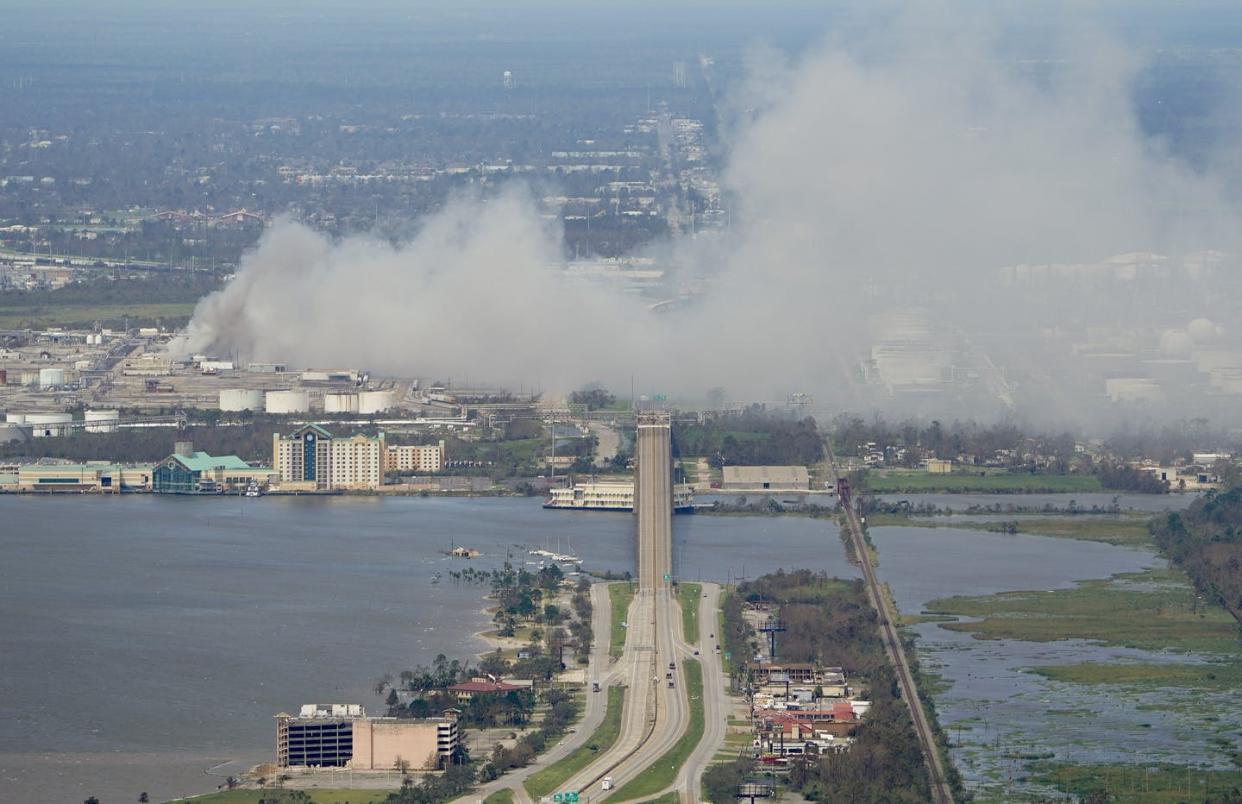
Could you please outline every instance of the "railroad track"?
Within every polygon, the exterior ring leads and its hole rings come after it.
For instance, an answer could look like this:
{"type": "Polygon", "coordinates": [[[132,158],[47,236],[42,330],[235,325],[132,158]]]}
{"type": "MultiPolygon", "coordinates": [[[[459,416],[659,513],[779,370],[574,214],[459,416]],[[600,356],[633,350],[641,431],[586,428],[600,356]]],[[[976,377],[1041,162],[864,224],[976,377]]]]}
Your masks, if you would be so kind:
{"type": "MultiPolygon", "coordinates": [[[[846,517],[848,533],[863,574],[869,600],[879,616],[881,633],[890,661],[897,672],[902,695],[909,709],[928,770],[932,799],[935,804],[952,804],[954,800],[930,723],[927,718],[905,652],[902,648],[896,629],[883,598],[862,531],[861,524],[849,500],[841,500],[846,517]]],[[[841,476],[830,444],[826,444],[830,466],[835,475],[841,476]]]]}

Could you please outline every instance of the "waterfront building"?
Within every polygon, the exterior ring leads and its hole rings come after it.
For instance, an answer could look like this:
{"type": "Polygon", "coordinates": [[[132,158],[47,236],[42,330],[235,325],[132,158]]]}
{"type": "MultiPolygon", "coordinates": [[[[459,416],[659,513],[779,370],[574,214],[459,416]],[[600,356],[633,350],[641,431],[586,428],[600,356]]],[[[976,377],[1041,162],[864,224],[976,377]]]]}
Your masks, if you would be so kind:
{"type": "Polygon", "coordinates": [[[466,702],[477,696],[490,695],[502,695],[512,692],[517,692],[531,689],[530,684],[518,684],[502,681],[497,681],[485,678],[474,678],[470,681],[448,686],[448,690],[459,702],[466,702]]]}
{"type": "Polygon", "coordinates": [[[277,714],[277,766],[282,767],[333,767],[366,770],[390,770],[404,763],[412,770],[432,770],[449,764],[460,743],[456,715],[451,711],[438,718],[412,720],[387,717],[368,717],[360,705],[309,705],[302,706],[299,716],[283,713],[277,714]]]}
{"type": "MultiPolygon", "coordinates": [[[[579,483],[563,488],[554,488],[549,490],[549,495],[544,504],[544,508],[616,511],[632,511],[634,507],[634,483],[631,479],[621,482],[614,481],[579,483]]],[[[674,511],[693,511],[693,491],[691,486],[677,483],[674,487],[674,511]]]]}
{"type": "Polygon", "coordinates": [[[356,435],[348,438],[337,438],[319,425],[307,424],[287,435],[273,434],[273,467],[279,478],[282,489],[315,491],[376,489],[382,484],[385,470],[386,445],[383,432],[375,436],[356,435]]]}
{"type": "Polygon", "coordinates": [[[133,491],[144,491],[150,488],[152,473],[152,465],[124,466],[107,462],[89,462],[85,463],[41,463],[20,465],[15,473],[7,473],[5,478],[8,482],[0,484],[0,490],[9,490],[23,492],[70,492],[79,493],[88,492],[115,493],[133,491]]]}
{"type": "Polygon", "coordinates": [[[275,473],[270,469],[254,467],[237,456],[212,456],[204,452],[195,452],[189,442],[178,442],[174,454],[156,466],[152,472],[151,488],[154,493],[192,494],[220,493],[245,489],[253,484],[264,488],[270,484],[275,473]]]}
{"type": "Polygon", "coordinates": [[[810,486],[809,474],[806,466],[724,466],[722,472],[722,489],[736,491],[760,491],[764,490],[785,491],[808,491],[810,486]]]}
{"type": "Polygon", "coordinates": [[[390,445],[386,447],[385,471],[432,473],[442,471],[444,467],[445,457],[445,443],[442,439],[437,445],[390,445]]]}

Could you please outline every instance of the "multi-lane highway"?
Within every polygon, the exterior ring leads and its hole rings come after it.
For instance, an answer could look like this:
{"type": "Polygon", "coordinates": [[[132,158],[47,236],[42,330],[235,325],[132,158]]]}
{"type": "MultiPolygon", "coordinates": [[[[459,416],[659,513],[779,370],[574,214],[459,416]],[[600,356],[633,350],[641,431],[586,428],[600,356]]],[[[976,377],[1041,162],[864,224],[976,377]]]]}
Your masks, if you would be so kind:
{"type": "Polygon", "coordinates": [[[672,592],[672,470],[670,421],[666,415],[640,414],[637,426],[636,517],[636,547],[639,587],[629,614],[625,649],[616,674],[626,679],[627,691],[620,736],[613,748],[568,783],[565,789],[589,791],[592,802],[604,799],[611,793],[602,789],[601,779],[610,777],[613,792],[637,776],[677,742],[685,730],[690,715],[679,661],[691,652],[680,638],[680,607],[672,592]],[[674,664],[672,688],[666,678],[670,661],[674,664]]]}
{"type": "MultiPolygon", "coordinates": [[[[723,742],[727,707],[719,656],[714,653],[716,613],[720,591],[716,584],[704,584],[699,604],[699,643],[690,645],[684,639],[680,604],[672,586],[672,469],[670,420],[665,414],[640,414],[638,422],[636,489],[636,546],[638,589],[627,616],[626,642],[620,661],[608,668],[606,639],[598,638],[592,658],[591,677],[605,688],[616,683],[627,687],[619,736],[613,746],[559,789],[579,792],[583,800],[602,801],[647,770],[682,738],[689,724],[690,706],[684,681],[684,662],[699,651],[704,683],[705,736],[677,774],[671,787],[685,802],[701,801],[700,775],[723,742]],[[603,790],[603,779],[611,780],[611,790],[603,790]]],[[[537,766],[544,767],[583,743],[603,719],[605,694],[590,693],[587,714],[576,732],[542,758],[537,766]]],[[[519,784],[535,767],[507,775],[475,792],[478,799],[503,787],[515,788],[519,802],[526,798],[519,784]]],[[[599,638],[608,633],[604,586],[596,585],[594,629],[599,638]]]]}

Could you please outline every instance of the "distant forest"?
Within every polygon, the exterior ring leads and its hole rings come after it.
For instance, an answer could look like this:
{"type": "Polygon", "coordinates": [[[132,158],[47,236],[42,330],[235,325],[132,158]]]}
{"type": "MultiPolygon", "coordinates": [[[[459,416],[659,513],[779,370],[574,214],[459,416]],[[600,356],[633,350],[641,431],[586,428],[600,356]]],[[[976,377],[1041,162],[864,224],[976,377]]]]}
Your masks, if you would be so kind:
{"type": "Polygon", "coordinates": [[[752,408],[740,415],[722,415],[708,418],[701,424],[685,424],[674,421],[672,433],[674,455],[681,457],[706,457],[713,466],[736,465],[811,465],[823,460],[825,453],[823,439],[813,418],[796,419],[769,414],[758,408],[752,408]]]}
{"type": "Polygon", "coordinates": [[[73,283],[54,290],[18,290],[0,291],[0,307],[45,307],[91,305],[124,305],[139,302],[143,304],[192,303],[220,287],[220,278],[215,274],[179,272],[175,274],[158,275],[140,279],[118,279],[100,278],[89,281],[73,283]]]}

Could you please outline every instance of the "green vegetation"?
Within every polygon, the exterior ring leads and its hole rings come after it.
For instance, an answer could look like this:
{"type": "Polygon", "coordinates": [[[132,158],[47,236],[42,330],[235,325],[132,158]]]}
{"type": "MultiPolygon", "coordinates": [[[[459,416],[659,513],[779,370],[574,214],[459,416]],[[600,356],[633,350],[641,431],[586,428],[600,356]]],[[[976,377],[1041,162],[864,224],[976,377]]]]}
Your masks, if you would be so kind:
{"type": "Polygon", "coordinates": [[[825,454],[822,437],[813,418],[799,420],[767,414],[761,406],[753,406],[739,415],[707,414],[702,424],[673,421],[672,434],[674,454],[681,457],[699,456],[708,458],[710,466],[735,465],[811,465],[823,460],[825,454]]]}
{"type": "Polygon", "coordinates": [[[681,768],[702,739],[704,728],[703,682],[700,662],[695,659],[686,659],[682,664],[686,689],[690,705],[690,722],[685,732],[674,746],[630,782],[621,787],[614,796],[615,801],[626,801],[652,795],[672,784],[681,768]]]}
{"type": "Polygon", "coordinates": [[[144,303],[140,304],[110,305],[93,304],[19,307],[11,306],[0,306],[0,329],[41,329],[53,326],[69,328],[91,328],[98,321],[102,326],[123,327],[127,321],[131,327],[159,324],[167,328],[181,327],[189,320],[195,305],[191,303],[171,303],[165,304],[144,303]]]}
{"type": "Polygon", "coordinates": [[[1186,571],[1198,589],[1228,610],[1237,619],[1242,620],[1242,488],[1235,487],[1224,493],[1209,493],[1203,498],[1194,502],[1185,512],[1170,514],[1152,521],[1152,533],[1161,551],[1186,571]]]}
{"type": "Polygon", "coordinates": [[[580,697],[559,688],[549,688],[542,693],[542,699],[549,707],[538,729],[522,736],[513,747],[509,748],[500,743],[494,745],[489,761],[479,769],[479,777],[482,782],[492,781],[508,770],[527,766],[539,755],[557,743],[564,735],[572,723],[578,719],[580,708],[580,697]]]}
{"type": "Polygon", "coordinates": [[[590,384],[572,393],[569,400],[570,405],[584,408],[588,411],[603,410],[623,411],[627,412],[631,410],[631,402],[627,400],[620,400],[600,384],[590,384]]]}
{"type": "Polygon", "coordinates": [[[1180,804],[1184,802],[1204,802],[1208,804],[1225,804],[1242,800],[1242,770],[1205,770],[1191,767],[1148,763],[1140,764],[1090,765],[1044,762],[1035,764],[1030,780],[1054,787],[1085,802],[1123,801],[1138,804],[1180,804]]]}
{"type": "Polygon", "coordinates": [[[702,592],[701,584],[693,583],[680,583],[679,588],[679,600],[682,612],[684,638],[687,643],[694,645],[698,643],[700,638],[698,617],[702,592]]]}
{"type": "Polygon", "coordinates": [[[1099,663],[1087,662],[1082,664],[1037,667],[1032,669],[1038,674],[1057,681],[1090,684],[1108,684],[1140,687],[1194,689],[1209,691],[1235,690],[1242,686],[1242,666],[1235,662],[1215,662],[1203,664],[1169,663],[1099,663]]]}
{"type": "Polygon", "coordinates": [[[0,291],[0,328],[91,327],[96,321],[105,326],[122,326],[127,319],[130,326],[148,325],[158,322],[170,327],[181,326],[188,320],[198,299],[220,286],[216,275],[183,273],[158,276],[144,279],[104,279],[70,284],[56,290],[0,291]],[[135,299],[144,300],[135,305],[135,299]]]}
{"type": "Polygon", "coordinates": [[[887,470],[883,472],[870,471],[864,474],[862,482],[865,490],[876,493],[1075,493],[1103,491],[1103,487],[1098,476],[1086,474],[1035,474],[1027,472],[1009,472],[1001,470],[982,470],[974,473],[932,474],[921,471],[899,470],[887,470]]]}
{"type": "Polygon", "coordinates": [[[705,796],[708,800],[715,802],[727,802],[735,800],[738,788],[748,780],[753,772],[755,762],[748,757],[740,756],[738,747],[728,752],[727,760],[712,765],[704,771],[701,782],[705,796]]]}
{"type": "Polygon", "coordinates": [[[524,783],[527,793],[535,800],[555,792],[559,786],[586,767],[597,757],[612,747],[619,735],[624,701],[625,687],[613,686],[608,688],[607,708],[603,722],[583,745],[564,758],[530,776],[524,783]]]}
{"type": "Polygon", "coordinates": [[[1204,605],[1179,572],[1172,570],[1151,570],[1141,573],[1117,575],[1110,579],[1079,582],[1074,588],[1062,590],[1008,592],[989,596],[945,598],[928,603],[928,613],[983,618],[975,622],[946,623],[943,628],[971,633],[978,638],[993,639],[1006,638],[1043,642],[1074,638],[1093,640],[1106,644],[1138,648],[1238,655],[1237,623],[1221,609],[1204,605]]]}
{"type": "Polygon", "coordinates": [[[1031,516],[1005,521],[964,521],[960,519],[946,520],[942,518],[880,513],[867,515],[868,528],[890,525],[927,528],[946,527],[1004,533],[1026,533],[1062,538],[1099,542],[1121,546],[1152,546],[1152,541],[1146,517],[1127,515],[1073,516],[1031,516]]]}
{"type": "Polygon", "coordinates": [[[617,659],[622,655],[625,641],[626,627],[622,624],[627,622],[629,608],[634,596],[634,584],[627,582],[610,584],[608,588],[611,606],[611,621],[609,651],[612,658],[617,659]]]}
{"type": "Polygon", "coordinates": [[[678,804],[680,800],[680,796],[675,792],[670,792],[654,799],[650,799],[642,804],[678,804]]]}
{"type": "Polygon", "coordinates": [[[510,789],[502,789],[490,795],[483,800],[483,804],[513,804],[514,800],[514,792],[510,789]]]}

